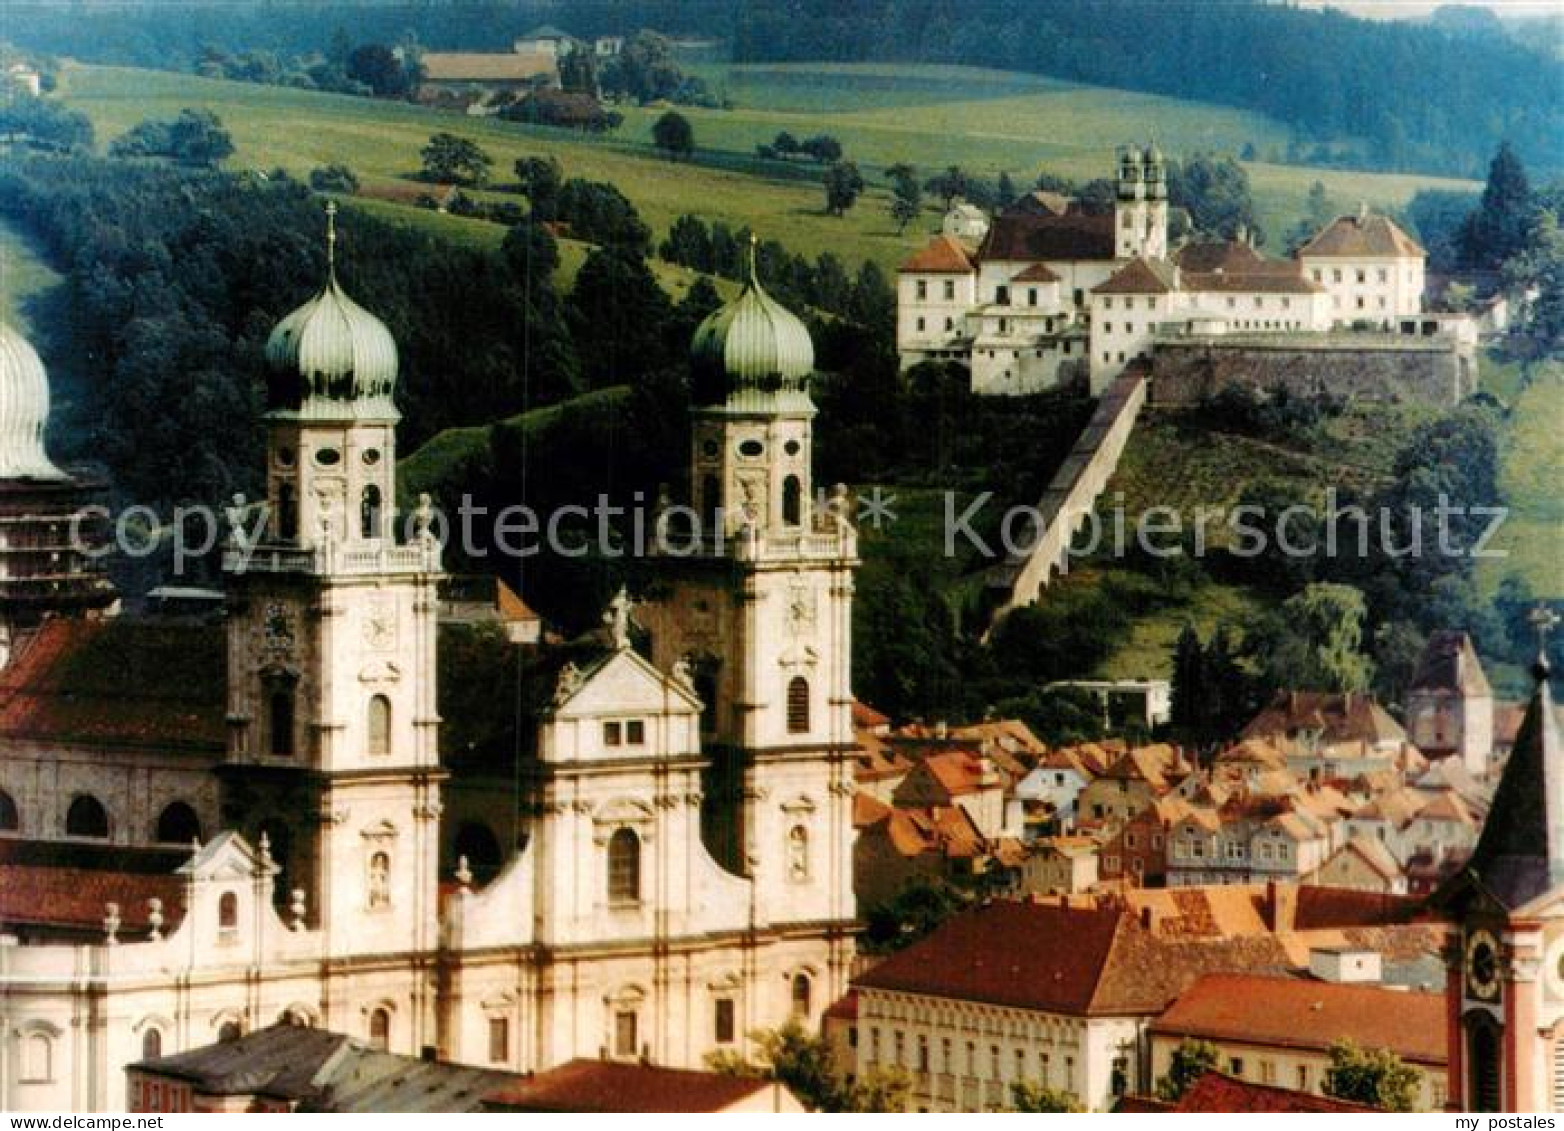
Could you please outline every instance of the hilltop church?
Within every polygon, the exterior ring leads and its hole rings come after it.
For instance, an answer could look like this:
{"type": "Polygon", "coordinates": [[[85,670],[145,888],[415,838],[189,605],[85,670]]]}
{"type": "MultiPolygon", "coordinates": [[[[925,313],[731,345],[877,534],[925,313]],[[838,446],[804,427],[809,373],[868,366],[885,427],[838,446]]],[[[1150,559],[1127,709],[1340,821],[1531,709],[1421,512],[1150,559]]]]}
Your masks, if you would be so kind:
{"type": "MultiPolygon", "coordinates": [[[[813,346],[803,324],[750,279],[740,295],[701,325],[693,344],[692,510],[722,524],[694,532],[695,551],[654,561],[657,583],[638,603],[622,592],[607,611],[600,639],[511,651],[500,664],[440,664],[442,555],[427,500],[399,539],[388,506],[396,498],[397,348],[390,330],[346,295],[332,268],[320,290],[269,337],[264,527],[238,505],[225,559],[226,613],[217,623],[83,616],[75,599],[18,631],[0,691],[0,1106],[9,1111],[125,1109],[125,1065],[243,1034],[283,1019],[357,1036],[382,1049],[522,1072],[596,1056],[696,1068],[712,1050],[741,1049],[747,1032],[797,1018],[811,1026],[845,988],[853,953],[850,617],[857,549],[843,494],[817,506],[811,475],[813,346]],[[443,745],[440,680],[506,718],[515,757],[472,772],[443,745]]],[[[38,355],[9,327],[0,354],[0,410],[27,415],[0,428],[4,441],[42,437],[48,386],[38,355]]],[[[178,1104],[177,1097],[135,1096],[142,1111],[178,1104]]]]}

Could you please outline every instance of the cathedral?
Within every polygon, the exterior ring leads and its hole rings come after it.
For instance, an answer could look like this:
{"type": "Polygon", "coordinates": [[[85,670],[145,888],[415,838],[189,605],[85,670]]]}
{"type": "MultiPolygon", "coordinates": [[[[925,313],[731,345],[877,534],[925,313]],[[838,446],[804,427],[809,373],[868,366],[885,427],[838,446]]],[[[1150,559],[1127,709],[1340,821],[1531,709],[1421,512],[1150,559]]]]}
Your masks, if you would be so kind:
{"type": "MultiPolygon", "coordinates": [[[[332,266],[320,291],[276,325],[267,343],[266,506],[233,505],[224,560],[226,611],[219,623],[83,616],[70,601],[21,627],[0,680],[0,974],[0,1107],[10,1111],[123,1111],[125,1064],[223,1040],[283,1019],[357,1036],[381,1049],[521,1072],[597,1056],[697,1068],[711,1051],[744,1049],[747,1032],[796,1018],[810,1027],[845,989],[853,956],[851,607],[858,546],[844,491],[817,496],[811,481],[813,348],[806,328],[750,278],[740,295],[701,324],[692,343],[692,499],[658,519],[687,518],[679,552],[653,555],[643,592],[618,594],[595,638],[527,650],[523,674],[441,664],[442,549],[427,498],[403,524],[395,521],[398,350],[390,330],[345,293],[332,266]],[[465,775],[444,746],[440,680],[474,699],[512,704],[515,754],[505,784],[465,775]]],[[[48,400],[37,356],[8,328],[0,355],[0,438],[41,437],[48,400]]]]}

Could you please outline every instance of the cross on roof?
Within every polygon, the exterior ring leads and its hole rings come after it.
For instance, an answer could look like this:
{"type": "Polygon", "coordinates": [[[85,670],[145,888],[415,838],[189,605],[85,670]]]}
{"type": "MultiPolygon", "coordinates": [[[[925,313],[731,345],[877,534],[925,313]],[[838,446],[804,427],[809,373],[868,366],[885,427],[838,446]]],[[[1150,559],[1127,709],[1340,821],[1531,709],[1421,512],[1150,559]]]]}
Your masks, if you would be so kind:
{"type": "Polygon", "coordinates": [[[334,274],[337,236],[336,227],[336,218],[338,207],[335,201],[328,201],[325,209],[327,217],[327,233],[326,237],[328,257],[328,270],[334,274]]]}

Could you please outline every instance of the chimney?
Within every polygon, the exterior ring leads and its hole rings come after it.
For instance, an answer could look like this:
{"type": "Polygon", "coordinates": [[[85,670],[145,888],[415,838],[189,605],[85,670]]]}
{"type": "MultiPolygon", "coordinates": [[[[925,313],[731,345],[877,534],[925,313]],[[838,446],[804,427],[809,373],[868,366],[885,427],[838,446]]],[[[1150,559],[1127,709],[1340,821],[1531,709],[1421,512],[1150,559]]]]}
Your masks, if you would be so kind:
{"type": "Polygon", "coordinates": [[[1369,217],[1369,210],[1366,201],[1360,201],[1357,216],[1357,222],[1360,226],[1365,225],[1369,217]]]}
{"type": "Polygon", "coordinates": [[[1274,934],[1287,934],[1293,931],[1296,919],[1297,889],[1294,885],[1271,880],[1267,882],[1266,895],[1266,911],[1267,925],[1274,934]]]}

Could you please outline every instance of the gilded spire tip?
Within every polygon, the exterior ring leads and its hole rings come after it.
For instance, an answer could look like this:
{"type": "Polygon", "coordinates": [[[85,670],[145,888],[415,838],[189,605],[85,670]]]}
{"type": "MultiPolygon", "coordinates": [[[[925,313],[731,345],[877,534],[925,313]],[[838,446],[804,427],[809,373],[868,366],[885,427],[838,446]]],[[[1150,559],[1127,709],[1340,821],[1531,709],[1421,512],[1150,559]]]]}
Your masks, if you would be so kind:
{"type": "Polygon", "coordinates": [[[334,281],[335,275],[335,255],[337,239],[336,218],[338,207],[335,201],[328,201],[326,205],[327,227],[326,238],[328,262],[328,274],[334,281]]]}

